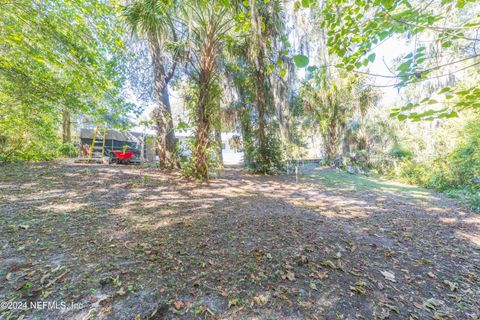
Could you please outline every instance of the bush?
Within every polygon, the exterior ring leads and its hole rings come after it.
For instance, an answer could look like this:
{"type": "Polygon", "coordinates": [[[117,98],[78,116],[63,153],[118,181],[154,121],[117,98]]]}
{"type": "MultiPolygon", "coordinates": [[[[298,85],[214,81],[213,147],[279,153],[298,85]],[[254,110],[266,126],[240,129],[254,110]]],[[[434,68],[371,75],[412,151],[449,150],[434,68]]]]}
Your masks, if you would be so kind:
{"type": "MultiPolygon", "coordinates": [[[[409,183],[418,185],[444,192],[450,196],[460,199],[468,203],[471,208],[480,212],[480,126],[478,126],[478,121],[473,121],[465,128],[465,135],[457,147],[448,155],[429,162],[420,163],[409,160],[402,161],[400,165],[399,175],[401,179],[409,183]]],[[[404,153],[398,152],[399,155],[404,153]]]]}
{"type": "Polygon", "coordinates": [[[406,160],[400,164],[399,171],[399,175],[402,180],[410,184],[415,184],[424,186],[429,178],[427,178],[428,172],[428,167],[424,164],[414,162],[410,160],[406,160]]]}
{"type": "Polygon", "coordinates": [[[440,158],[426,164],[427,168],[424,186],[428,188],[435,189],[440,191],[444,191],[450,189],[459,187],[455,177],[456,175],[454,171],[446,158],[440,158]]]}
{"type": "Polygon", "coordinates": [[[392,148],[389,153],[392,158],[403,160],[412,159],[413,155],[413,152],[406,147],[399,144],[395,144],[392,148]]]}
{"type": "Polygon", "coordinates": [[[255,148],[252,148],[251,155],[252,160],[249,164],[249,168],[255,173],[266,174],[274,174],[278,173],[284,169],[284,165],[282,161],[282,151],[280,146],[280,142],[274,137],[269,137],[267,136],[263,145],[259,146],[255,148]]]}
{"type": "Polygon", "coordinates": [[[59,146],[59,151],[62,156],[70,158],[74,158],[78,156],[78,148],[73,145],[74,144],[63,144],[59,146]]]}
{"type": "Polygon", "coordinates": [[[59,146],[61,143],[61,139],[58,133],[58,127],[59,123],[54,112],[50,113],[37,106],[19,103],[6,103],[2,98],[2,93],[0,89],[0,162],[33,161],[42,161],[51,160],[57,158],[59,154],[59,146]]]}
{"type": "MultiPolygon", "coordinates": [[[[195,145],[195,137],[189,137],[187,140],[187,145],[185,146],[178,141],[177,142],[175,151],[178,156],[179,161],[182,172],[184,176],[189,177],[195,177],[195,159],[194,155],[195,145]]],[[[214,176],[218,171],[221,167],[220,159],[218,159],[217,154],[217,146],[216,142],[212,136],[207,152],[208,156],[208,172],[209,178],[214,176]]]]}
{"type": "Polygon", "coordinates": [[[459,200],[464,203],[466,203],[468,207],[474,211],[479,212],[480,212],[480,191],[469,188],[464,188],[462,189],[451,189],[444,191],[444,193],[451,197],[459,200]]]}
{"type": "Polygon", "coordinates": [[[478,192],[474,192],[476,193],[471,193],[471,194],[467,196],[467,200],[471,209],[477,212],[480,212],[480,193],[478,192]]]}
{"type": "Polygon", "coordinates": [[[467,185],[480,191],[480,127],[477,123],[473,123],[466,127],[464,140],[457,149],[454,150],[448,159],[450,169],[455,172],[456,183],[459,185],[467,185]]]}

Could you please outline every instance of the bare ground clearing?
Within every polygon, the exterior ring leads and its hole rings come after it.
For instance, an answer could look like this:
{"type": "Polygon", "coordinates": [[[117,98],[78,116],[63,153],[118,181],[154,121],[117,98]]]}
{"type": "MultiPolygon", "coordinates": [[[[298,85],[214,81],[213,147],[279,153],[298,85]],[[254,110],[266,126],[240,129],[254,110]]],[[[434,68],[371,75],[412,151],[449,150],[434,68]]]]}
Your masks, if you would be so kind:
{"type": "Polygon", "coordinates": [[[78,310],[0,310],[0,319],[53,319],[260,319],[480,319],[480,216],[458,207],[452,199],[422,189],[344,175],[329,169],[317,169],[297,182],[290,176],[254,176],[233,168],[226,169],[223,177],[203,185],[184,179],[177,174],[160,172],[155,169],[130,166],[77,165],[61,163],[0,166],[0,301],[59,301],[82,304],[78,310]]]}

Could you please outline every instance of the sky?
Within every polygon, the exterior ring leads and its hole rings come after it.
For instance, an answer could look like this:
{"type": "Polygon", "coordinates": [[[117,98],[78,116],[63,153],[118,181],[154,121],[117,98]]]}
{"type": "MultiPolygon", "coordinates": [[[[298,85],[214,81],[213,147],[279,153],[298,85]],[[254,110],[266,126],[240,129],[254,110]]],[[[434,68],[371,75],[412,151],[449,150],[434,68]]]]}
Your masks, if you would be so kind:
{"type": "MultiPolygon", "coordinates": [[[[407,43],[404,38],[390,38],[373,50],[372,52],[376,54],[376,58],[374,62],[369,65],[369,73],[375,74],[391,76],[393,75],[390,70],[395,70],[394,60],[399,57],[407,54],[412,51],[411,45],[407,43]]],[[[382,98],[380,102],[383,106],[392,106],[399,98],[398,88],[390,87],[380,87],[378,88],[382,93],[382,98]]],[[[395,79],[378,77],[371,77],[369,84],[370,83],[377,86],[383,86],[395,84],[395,79]]]]}

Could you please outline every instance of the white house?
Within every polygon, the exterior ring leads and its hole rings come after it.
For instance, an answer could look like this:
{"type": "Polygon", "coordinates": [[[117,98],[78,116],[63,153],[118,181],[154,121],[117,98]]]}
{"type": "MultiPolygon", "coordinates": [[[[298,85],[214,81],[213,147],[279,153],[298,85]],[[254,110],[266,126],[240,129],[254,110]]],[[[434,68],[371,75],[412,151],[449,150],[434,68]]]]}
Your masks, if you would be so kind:
{"type": "MultiPolygon", "coordinates": [[[[240,148],[234,148],[236,147],[235,143],[232,143],[235,138],[241,136],[237,133],[232,132],[224,133],[222,132],[221,136],[222,144],[222,149],[223,163],[227,165],[237,165],[242,164],[243,160],[243,150],[240,148]]],[[[180,142],[180,146],[183,156],[190,156],[190,150],[188,146],[188,139],[194,136],[193,132],[188,131],[186,132],[175,132],[175,136],[180,142]]]]}

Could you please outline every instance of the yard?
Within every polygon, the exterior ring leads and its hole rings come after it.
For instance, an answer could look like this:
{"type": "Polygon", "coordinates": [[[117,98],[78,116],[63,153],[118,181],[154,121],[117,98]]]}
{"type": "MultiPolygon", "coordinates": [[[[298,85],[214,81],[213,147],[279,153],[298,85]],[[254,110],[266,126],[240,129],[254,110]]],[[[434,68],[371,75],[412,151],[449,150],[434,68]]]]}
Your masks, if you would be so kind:
{"type": "Polygon", "coordinates": [[[292,175],[263,176],[251,175],[239,168],[227,168],[221,177],[202,184],[185,178],[177,173],[166,173],[152,167],[131,166],[84,165],[62,162],[0,165],[0,301],[11,302],[0,311],[0,319],[354,319],[480,319],[480,216],[458,206],[449,198],[420,188],[348,174],[331,169],[317,168],[302,174],[297,181],[292,175]],[[66,307],[33,307],[36,301],[64,302],[66,307]]]}

